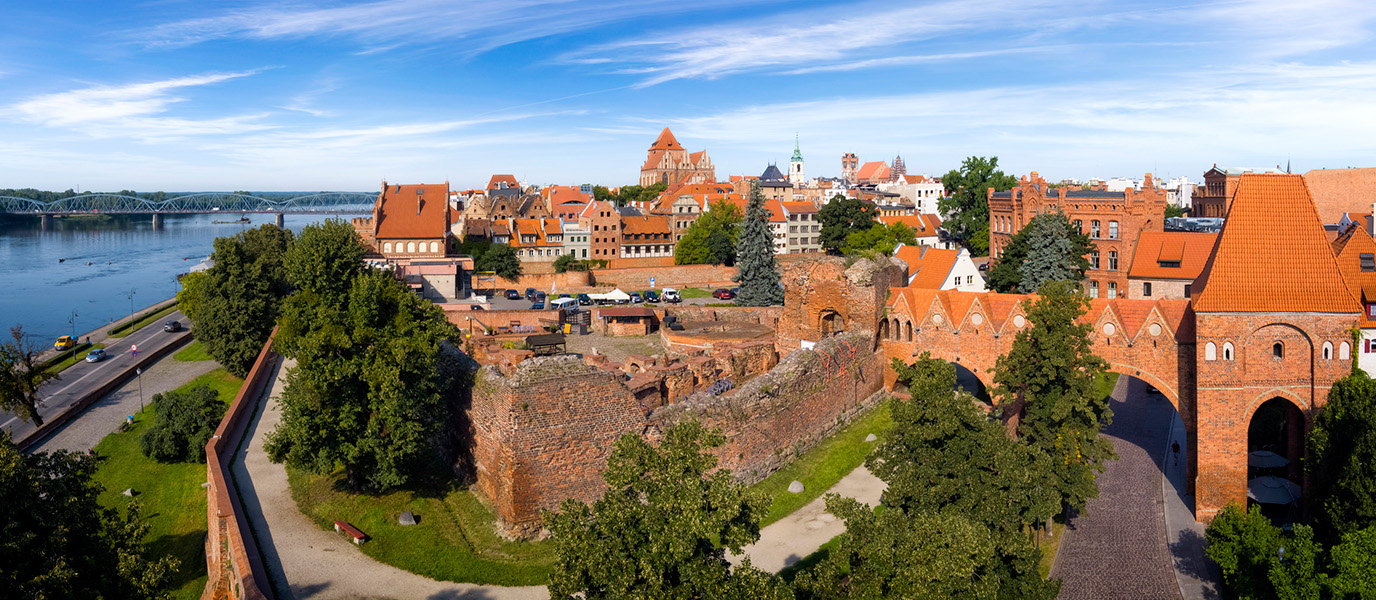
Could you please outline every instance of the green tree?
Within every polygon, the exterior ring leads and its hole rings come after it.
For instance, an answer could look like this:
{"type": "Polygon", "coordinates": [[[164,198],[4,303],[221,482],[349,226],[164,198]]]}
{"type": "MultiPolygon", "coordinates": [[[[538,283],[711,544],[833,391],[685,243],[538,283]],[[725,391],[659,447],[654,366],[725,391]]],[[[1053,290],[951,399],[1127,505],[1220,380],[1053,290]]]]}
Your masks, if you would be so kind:
{"type": "Polygon", "coordinates": [[[523,273],[523,265],[510,245],[504,244],[493,244],[479,257],[475,258],[475,271],[493,271],[500,277],[512,281],[519,279],[523,273]]]}
{"type": "Polygon", "coordinates": [[[299,289],[314,291],[328,299],[337,299],[345,293],[354,277],[364,269],[363,259],[367,250],[351,224],[339,219],[329,219],[322,222],[305,226],[284,257],[284,266],[288,280],[299,289]]]}
{"type": "Polygon", "coordinates": [[[757,181],[752,187],[737,245],[738,271],[732,280],[740,283],[740,291],[735,304],[743,306],[758,306],[781,305],[784,300],[784,291],[780,285],[780,278],[774,253],[773,238],[768,220],[769,214],[764,207],[764,199],[757,181]]]}
{"type": "Polygon", "coordinates": [[[989,250],[987,234],[989,224],[988,189],[992,187],[997,191],[1007,191],[1018,184],[1017,178],[997,170],[998,158],[970,156],[964,160],[960,169],[952,170],[941,178],[946,195],[938,201],[938,207],[946,219],[943,225],[957,240],[963,243],[977,256],[985,256],[989,250]],[[984,237],[978,236],[983,231],[984,237]]]}
{"type": "Polygon", "coordinates": [[[844,254],[863,253],[873,253],[891,257],[899,244],[912,246],[917,244],[914,229],[900,221],[887,225],[878,222],[867,230],[853,232],[848,235],[842,250],[844,254]]]}
{"type": "Polygon", "coordinates": [[[141,438],[141,448],[144,455],[160,462],[206,462],[205,447],[217,428],[226,410],[216,391],[206,385],[198,385],[184,391],[174,391],[152,395],[155,422],[141,438]]]}
{"type": "Polygon", "coordinates": [[[200,300],[207,297],[207,293],[205,289],[209,281],[209,275],[204,271],[196,271],[182,276],[179,282],[181,287],[176,296],[179,310],[189,319],[194,322],[200,318],[200,300]]]}
{"type": "Polygon", "coordinates": [[[432,440],[449,415],[441,394],[450,384],[439,365],[442,343],[458,341],[458,332],[439,308],[417,296],[386,272],[372,271],[356,276],[342,304],[331,304],[310,290],[293,295],[284,306],[278,340],[283,355],[297,359],[297,367],[290,372],[282,398],[282,420],[264,445],[271,460],[318,473],[329,473],[342,464],[352,488],[375,491],[403,485],[437,458],[432,440]]]}
{"type": "Polygon", "coordinates": [[[44,421],[38,410],[40,399],[38,393],[40,387],[49,380],[58,379],[60,375],[47,369],[45,364],[38,361],[39,351],[31,342],[28,335],[24,333],[21,324],[11,328],[11,340],[0,345],[0,407],[13,412],[21,418],[40,427],[44,421]]]}
{"type": "Polygon", "coordinates": [[[736,247],[739,229],[738,225],[742,218],[741,209],[734,204],[723,200],[718,200],[710,205],[710,210],[705,211],[689,226],[682,239],[675,245],[675,264],[734,264],[736,257],[736,247]]]}
{"type": "Polygon", "coordinates": [[[212,357],[234,375],[245,376],[265,343],[276,321],[281,301],[291,290],[284,264],[284,257],[292,244],[292,233],[269,224],[234,236],[216,238],[211,258],[216,264],[205,272],[206,276],[192,287],[184,287],[178,303],[185,301],[192,314],[196,315],[194,334],[212,357]]]}
{"type": "Polygon", "coordinates": [[[1184,211],[1182,207],[1175,205],[1168,204],[1164,210],[1164,218],[1176,218],[1184,216],[1184,211]]]}
{"type": "Polygon", "coordinates": [[[588,271],[590,267],[587,261],[579,260],[571,253],[569,254],[562,254],[554,261],[553,266],[556,273],[562,273],[570,271],[588,271]]]}
{"type": "Polygon", "coordinates": [[[733,569],[724,557],[727,549],[739,555],[743,547],[759,539],[759,520],[768,510],[769,500],[735,481],[730,470],[717,469],[717,458],[705,450],[722,446],[726,438],[717,430],[708,431],[695,420],[670,427],[657,447],[630,433],[617,440],[603,475],[609,489],[590,506],[572,498],[564,501],[558,513],[545,512],[544,520],[552,535],[556,558],[548,589],[552,598],[616,599],[620,598],[673,599],[721,598],[745,600],[782,599],[792,597],[786,585],[776,577],[753,568],[748,561],[733,569]]]}
{"type": "Polygon", "coordinates": [[[5,537],[0,543],[0,597],[16,599],[159,598],[179,565],[173,557],[150,558],[142,545],[149,528],[141,518],[138,503],[131,503],[123,515],[97,503],[102,487],[91,478],[97,466],[93,458],[65,451],[29,454],[19,451],[7,432],[0,432],[0,519],[5,537]]]}
{"type": "Polygon", "coordinates": [[[1018,331],[1009,352],[997,359],[994,372],[995,394],[1001,397],[1005,418],[1017,424],[1016,430],[1022,441],[1046,457],[1043,487],[1057,492],[1063,505],[1080,509],[1088,498],[1098,497],[1096,474],[1104,469],[1102,462],[1115,457],[1111,442],[1099,435],[1101,426],[1109,422],[1112,415],[1108,399],[1097,391],[1096,379],[1107,370],[1107,363],[1092,352],[1091,324],[1076,322],[1086,311],[1089,303],[1075,283],[1054,280],[1043,285],[1035,302],[1025,301],[1027,318],[1033,325],[1018,331]]]}
{"type": "Polygon", "coordinates": [[[989,286],[1002,293],[1035,294],[1045,282],[1059,280],[1080,282],[1084,277],[1084,271],[1090,266],[1086,255],[1095,249],[1089,237],[1075,228],[1066,215],[1058,209],[1036,215],[1015,234],[989,272],[989,286]]]}
{"type": "Polygon", "coordinates": [[[1328,394],[1327,402],[1318,413],[1308,439],[1309,452],[1312,459],[1305,461],[1310,477],[1310,491],[1316,527],[1321,539],[1328,543],[1335,543],[1342,534],[1376,526],[1376,382],[1360,370],[1335,382],[1328,394]]]}
{"type": "Polygon", "coordinates": [[[1376,600],[1376,525],[1362,530],[1344,534],[1339,545],[1333,547],[1330,554],[1333,571],[1330,583],[1335,598],[1349,598],[1355,600],[1376,600]]]}
{"type": "Polygon", "coordinates": [[[873,205],[856,198],[851,198],[837,194],[819,210],[818,216],[821,226],[819,235],[820,243],[827,252],[840,253],[846,245],[848,238],[852,233],[869,231],[877,222],[877,210],[873,205]]]}
{"type": "Polygon", "coordinates": [[[1207,544],[1206,555],[1220,567],[1225,587],[1239,598],[1248,599],[1267,599],[1276,597],[1275,589],[1270,580],[1269,573],[1283,541],[1280,529],[1273,526],[1267,518],[1261,514],[1259,506],[1246,513],[1234,504],[1229,504],[1217,513],[1205,532],[1207,544]]]}

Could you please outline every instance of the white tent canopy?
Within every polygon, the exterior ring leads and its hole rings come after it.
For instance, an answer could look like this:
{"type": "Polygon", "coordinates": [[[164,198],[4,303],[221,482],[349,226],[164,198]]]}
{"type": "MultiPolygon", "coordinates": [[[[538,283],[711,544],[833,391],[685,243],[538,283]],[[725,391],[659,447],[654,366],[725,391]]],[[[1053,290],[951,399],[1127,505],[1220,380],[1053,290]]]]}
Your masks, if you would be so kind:
{"type": "Polygon", "coordinates": [[[624,292],[618,288],[603,295],[606,300],[617,301],[630,301],[630,295],[624,292]]]}

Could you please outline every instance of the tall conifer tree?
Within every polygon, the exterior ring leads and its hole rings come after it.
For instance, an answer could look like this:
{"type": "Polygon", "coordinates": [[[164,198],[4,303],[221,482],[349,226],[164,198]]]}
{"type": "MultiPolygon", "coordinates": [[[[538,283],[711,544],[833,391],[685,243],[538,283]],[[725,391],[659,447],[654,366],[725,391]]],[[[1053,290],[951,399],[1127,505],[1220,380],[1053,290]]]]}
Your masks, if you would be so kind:
{"type": "Polygon", "coordinates": [[[773,250],[773,238],[768,221],[768,213],[764,206],[764,199],[759,185],[757,181],[752,186],[749,200],[738,240],[737,257],[738,274],[732,280],[740,283],[740,291],[735,303],[744,306],[757,306],[780,305],[784,303],[784,291],[780,286],[780,278],[773,250]]]}

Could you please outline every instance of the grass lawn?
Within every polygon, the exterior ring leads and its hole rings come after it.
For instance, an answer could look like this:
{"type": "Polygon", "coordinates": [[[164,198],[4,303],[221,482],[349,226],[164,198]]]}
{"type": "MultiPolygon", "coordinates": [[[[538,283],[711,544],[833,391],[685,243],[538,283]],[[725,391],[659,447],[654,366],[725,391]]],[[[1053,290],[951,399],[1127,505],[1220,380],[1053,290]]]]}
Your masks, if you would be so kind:
{"type": "Polygon", "coordinates": [[[289,467],[287,471],[293,497],[304,514],[323,528],[333,531],[333,520],[345,520],[370,537],[359,549],[378,561],[437,580],[510,586],[547,584],[554,556],[550,542],[515,542],[500,538],[494,529],[495,514],[466,489],[453,490],[441,496],[402,491],[379,495],[356,494],[337,489],[343,471],[327,476],[314,475],[289,467]],[[397,520],[400,512],[413,511],[419,522],[413,526],[400,526],[397,520]]]}
{"type": "Polygon", "coordinates": [[[108,337],[115,338],[121,338],[148,325],[157,321],[177,310],[177,304],[174,302],[165,308],[145,314],[140,318],[135,321],[120,326],[113,329],[109,332],[108,337]]]}
{"type": "MultiPolygon", "coordinates": [[[[180,561],[179,571],[174,577],[170,598],[192,600],[199,598],[207,581],[204,545],[207,532],[207,508],[206,491],[202,486],[208,474],[204,463],[163,464],[142,456],[139,441],[153,417],[151,406],[135,416],[135,423],[129,430],[108,435],[95,447],[100,462],[94,478],[105,487],[99,501],[102,505],[122,510],[130,500],[121,493],[131,487],[136,493],[134,498],[142,503],[142,514],[151,528],[145,542],[152,556],[171,554],[180,561]]],[[[242,382],[221,368],[199,377],[180,389],[203,383],[216,389],[227,406],[242,382]]]]}
{"type": "Polygon", "coordinates": [[[788,465],[754,486],[755,490],[764,490],[773,500],[768,515],[761,521],[761,527],[771,524],[799,509],[819,497],[857,467],[861,465],[868,454],[879,442],[865,442],[864,438],[872,432],[882,440],[894,424],[888,403],[886,402],[870,410],[844,429],[825,440],[788,465]],[[796,494],[787,491],[788,486],[794,479],[804,484],[804,492],[796,494]]]}
{"type": "Polygon", "coordinates": [[[689,288],[680,288],[679,291],[680,296],[685,299],[698,298],[711,298],[711,290],[703,288],[689,288]]]}
{"type": "Polygon", "coordinates": [[[1049,537],[1043,534],[1040,540],[1040,547],[1042,554],[1038,567],[1038,571],[1043,579],[1048,578],[1056,557],[1057,550],[1065,530],[1065,526],[1058,522],[1053,522],[1052,527],[1053,534],[1049,537]]]}
{"type": "Polygon", "coordinates": [[[59,361],[49,364],[48,370],[59,373],[70,367],[85,358],[86,354],[92,350],[106,347],[103,343],[98,343],[90,344],[82,343],[71,349],[63,352],[57,356],[64,357],[59,361]]]}
{"type": "Polygon", "coordinates": [[[198,339],[184,348],[173,355],[174,360],[187,362],[196,361],[205,361],[214,360],[198,339]]]}

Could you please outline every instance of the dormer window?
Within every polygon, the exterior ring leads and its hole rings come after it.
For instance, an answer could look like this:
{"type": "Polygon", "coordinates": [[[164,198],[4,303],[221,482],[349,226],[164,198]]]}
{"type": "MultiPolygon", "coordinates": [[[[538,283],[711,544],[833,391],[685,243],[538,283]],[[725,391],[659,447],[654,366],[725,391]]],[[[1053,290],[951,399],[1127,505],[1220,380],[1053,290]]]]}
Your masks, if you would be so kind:
{"type": "Polygon", "coordinates": [[[1359,255],[1361,271],[1364,272],[1376,272],[1376,254],[1370,253],[1362,253],[1359,255]]]}
{"type": "Polygon", "coordinates": [[[1181,268],[1181,261],[1171,261],[1161,260],[1157,262],[1160,268],[1181,268]]]}

